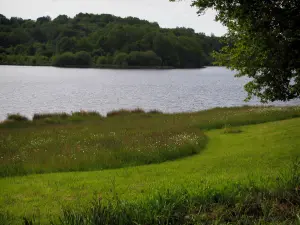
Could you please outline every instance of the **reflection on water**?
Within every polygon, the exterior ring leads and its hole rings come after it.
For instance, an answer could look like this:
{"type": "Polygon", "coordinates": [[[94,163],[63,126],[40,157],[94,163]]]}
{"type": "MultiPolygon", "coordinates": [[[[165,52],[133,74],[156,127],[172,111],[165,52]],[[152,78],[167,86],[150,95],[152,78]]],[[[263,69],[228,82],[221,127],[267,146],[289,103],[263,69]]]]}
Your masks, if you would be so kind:
{"type": "MultiPolygon", "coordinates": [[[[245,105],[244,98],[247,96],[242,86],[248,81],[244,78],[235,78],[233,72],[224,68],[218,67],[209,67],[204,69],[182,70],[122,70],[100,69],[64,69],[49,67],[0,66],[0,120],[4,119],[7,113],[20,113],[29,116],[37,112],[68,112],[82,110],[95,110],[104,114],[114,109],[139,107],[146,110],[157,109],[166,112],[172,112],[195,111],[216,107],[233,106],[245,105]]],[[[259,104],[258,100],[254,100],[246,104],[259,104]]],[[[290,104],[299,104],[300,100],[287,103],[290,104]]],[[[288,104],[286,103],[272,103],[277,105],[288,104]]]]}

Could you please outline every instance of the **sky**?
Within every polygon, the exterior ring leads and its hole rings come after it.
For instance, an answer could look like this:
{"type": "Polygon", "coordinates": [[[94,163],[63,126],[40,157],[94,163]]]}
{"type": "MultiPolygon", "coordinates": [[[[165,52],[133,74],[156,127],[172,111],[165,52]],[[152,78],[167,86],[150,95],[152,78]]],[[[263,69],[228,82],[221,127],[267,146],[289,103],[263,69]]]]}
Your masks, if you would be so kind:
{"type": "Polygon", "coordinates": [[[208,10],[205,15],[199,17],[197,14],[197,9],[190,6],[192,0],[185,0],[178,2],[172,3],[167,0],[0,0],[0,13],[8,17],[20,17],[24,19],[35,19],[39,17],[49,15],[52,19],[62,14],[72,17],[81,12],[88,13],[103,14],[101,13],[111,14],[122,17],[131,16],[136,17],[154,22],[158,22],[161,27],[171,28],[178,27],[187,27],[192,28],[197,32],[202,32],[208,35],[213,34],[220,36],[226,33],[226,28],[214,20],[216,13],[212,10],[208,10]]]}

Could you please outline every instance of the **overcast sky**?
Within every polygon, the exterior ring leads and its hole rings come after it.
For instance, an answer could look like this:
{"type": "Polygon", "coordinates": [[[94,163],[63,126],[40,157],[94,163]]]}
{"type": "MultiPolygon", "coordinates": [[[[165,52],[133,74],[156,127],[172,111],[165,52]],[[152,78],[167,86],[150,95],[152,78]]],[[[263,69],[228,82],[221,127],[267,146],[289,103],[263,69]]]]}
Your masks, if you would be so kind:
{"type": "Polygon", "coordinates": [[[170,28],[180,26],[189,27],[194,29],[198,32],[203,32],[209,35],[213,33],[218,36],[222,35],[226,32],[226,28],[214,21],[215,12],[210,10],[204,15],[199,17],[196,13],[198,9],[190,7],[191,0],[187,0],[180,2],[171,3],[167,0],[0,0],[0,13],[8,17],[12,17],[12,16],[30,19],[35,19],[41,16],[49,15],[53,18],[61,14],[65,14],[72,17],[78,13],[83,12],[99,14],[105,13],[123,17],[132,16],[159,23],[161,27],[166,27],[170,28]]]}

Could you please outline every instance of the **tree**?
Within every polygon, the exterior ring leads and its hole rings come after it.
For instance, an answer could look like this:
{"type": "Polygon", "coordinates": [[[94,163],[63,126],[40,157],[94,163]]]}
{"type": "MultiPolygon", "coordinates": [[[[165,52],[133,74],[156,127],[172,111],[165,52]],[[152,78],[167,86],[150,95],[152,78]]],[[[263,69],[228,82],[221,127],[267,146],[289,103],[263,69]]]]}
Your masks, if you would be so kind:
{"type": "Polygon", "coordinates": [[[58,16],[52,21],[59,24],[63,24],[68,22],[69,18],[67,15],[60,15],[58,16]]]}
{"type": "Polygon", "coordinates": [[[103,49],[101,48],[99,48],[92,51],[92,56],[103,56],[105,53],[103,49]]]}
{"type": "Polygon", "coordinates": [[[94,51],[92,50],[95,49],[93,45],[92,45],[90,40],[87,38],[80,38],[82,39],[78,39],[76,45],[76,50],[82,51],[86,51],[90,52],[94,51]]]}
{"type": "Polygon", "coordinates": [[[99,56],[97,60],[97,65],[104,65],[108,64],[108,61],[106,56],[99,56]]]}
{"type": "Polygon", "coordinates": [[[9,25],[10,24],[10,20],[5,17],[4,15],[0,14],[0,24],[9,25]]]}
{"type": "Polygon", "coordinates": [[[51,21],[51,17],[49,16],[44,16],[46,17],[41,17],[37,18],[37,23],[41,24],[46,23],[52,22],[51,21]]]}
{"type": "Polygon", "coordinates": [[[76,63],[76,65],[82,67],[88,67],[92,65],[92,59],[91,55],[88,52],[82,51],[75,53],[76,63]]]}
{"type": "Polygon", "coordinates": [[[218,38],[196,33],[193,29],[185,28],[178,28],[172,29],[160,28],[158,24],[132,17],[122,18],[107,14],[97,15],[85,13],[80,13],[73,18],[63,15],[57,17],[52,20],[49,16],[41,17],[36,20],[23,19],[15,17],[9,19],[0,14],[0,45],[3,49],[2,52],[10,57],[5,57],[5,62],[12,64],[45,64],[45,58],[49,59],[56,55],[57,64],[62,64],[68,66],[75,66],[82,67],[81,62],[70,65],[65,63],[66,61],[73,62],[69,59],[77,58],[74,53],[84,51],[92,57],[94,63],[110,66],[114,64],[121,65],[126,64],[125,55],[123,54],[131,55],[130,65],[135,66],[150,67],[165,66],[186,68],[191,67],[199,68],[203,65],[210,65],[213,59],[208,57],[213,50],[218,50],[218,38]],[[66,56],[62,54],[69,52],[66,56]],[[70,52],[73,53],[72,58],[70,52]]]}
{"type": "Polygon", "coordinates": [[[178,67],[180,64],[178,54],[175,49],[176,41],[175,37],[173,37],[173,39],[170,37],[161,33],[157,33],[153,41],[153,48],[157,55],[161,57],[163,66],[169,66],[178,67]]]}
{"type": "Polygon", "coordinates": [[[70,52],[72,52],[76,44],[74,40],[72,38],[64,37],[60,39],[57,43],[56,49],[57,53],[70,52]]]}
{"type": "Polygon", "coordinates": [[[192,4],[198,8],[200,14],[210,7],[218,11],[216,19],[228,27],[228,32],[225,37],[226,46],[220,52],[214,54],[218,65],[226,66],[231,69],[238,71],[237,77],[246,76],[251,78],[250,82],[244,87],[248,93],[248,100],[255,96],[259,97],[262,102],[281,100],[284,101],[300,97],[300,53],[299,49],[300,43],[300,7],[299,0],[252,0],[248,1],[234,0],[194,0],[192,4]]]}
{"type": "Polygon", "coordinates": [[[76,58],[74,54],[70,52],[66,52],[60,55],[55,56],[53,60],[53,66],[61,67],[65,67],[72,66],[76,65],[76,58]]]}
{"type": "Polygon", "coordinates": [[[140,52],[138,51],[134,51],[130,53],[128,57],[128,65],[133,66],[161,66],[162,61],[160,57],[158,57],[156,53],[152,51],[140,52]]]}
{"type": "Polygon", "coordinates": [[[37,27],[35,28],[31,31],[31,35],[34,40],[40,42],[45,42],[47,41],[47,37],[45,33],[39,28],[41,27],[37,27]]]}
{"type": "Polygon", "coordinates": [[[117,54],[114,58],[114,62],[113,62],[115,65],[126,66],[128,65],[128,54],[121,52],[117,54]]]}

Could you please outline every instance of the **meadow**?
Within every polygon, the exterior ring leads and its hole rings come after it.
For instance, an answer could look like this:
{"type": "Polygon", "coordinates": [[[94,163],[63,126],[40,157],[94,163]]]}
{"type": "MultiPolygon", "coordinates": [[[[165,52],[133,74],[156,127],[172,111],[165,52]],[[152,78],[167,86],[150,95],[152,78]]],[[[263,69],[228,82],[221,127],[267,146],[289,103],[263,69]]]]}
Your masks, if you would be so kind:
{"type": "Polygon", "coordinates": [[[235,108],[219,108],[195,113],[165,114],[154,111],[146,113],[141,110],[125,111],[115,111],[103,117],[96,113],[84,113],[45,115],[37,115],[31,120],[16,114],[0,125],[0,154],[1,158],[0,199],[0,221],[6,224],[187,224],[300,224],[300,166],[298,157],[300,156],[300,107],[250,107],[246,106],[235,108]]]}

